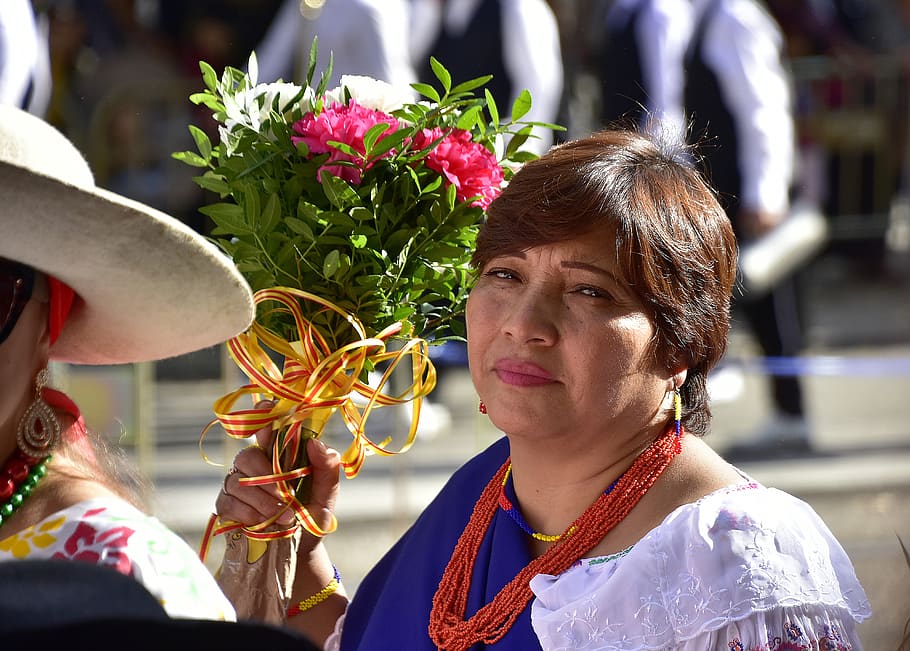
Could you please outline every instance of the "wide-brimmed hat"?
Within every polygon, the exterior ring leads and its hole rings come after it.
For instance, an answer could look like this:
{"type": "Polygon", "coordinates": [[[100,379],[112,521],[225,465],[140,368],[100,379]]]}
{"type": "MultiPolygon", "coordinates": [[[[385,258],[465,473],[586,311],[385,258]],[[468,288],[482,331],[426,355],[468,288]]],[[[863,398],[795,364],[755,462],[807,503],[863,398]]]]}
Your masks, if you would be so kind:
{"type": "Polygon", "coordinates": [[[56,278],[72,288],[77,296],[59,339],[51,346],[51,359],[82,364],[113,364],[165,359],[220,343],[245,330],[251,323],[255,310],[249,286],[232,263],[217,247],[181,222],[150,207],[97,187],[87,161],[68,139],[48,123],[15,107],[0,107],[0,257],[18,261],[56,278]]]}

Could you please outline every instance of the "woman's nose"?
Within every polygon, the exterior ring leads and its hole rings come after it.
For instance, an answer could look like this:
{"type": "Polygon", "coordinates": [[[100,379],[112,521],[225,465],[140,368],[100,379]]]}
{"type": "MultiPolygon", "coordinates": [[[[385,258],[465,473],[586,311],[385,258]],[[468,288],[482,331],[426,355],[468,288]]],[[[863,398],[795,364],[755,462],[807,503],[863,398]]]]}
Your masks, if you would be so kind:
{"type": "Polygon", "coordinates": [[[556,317],[559,312],[558,300],[543,291],[529,289],[511,298],[508,305],[504,305],[506,317],[503,321],[503,332],[522,343],[536,343],[542,345],[551,345],[556,341],[558,330],[556,317]]]}

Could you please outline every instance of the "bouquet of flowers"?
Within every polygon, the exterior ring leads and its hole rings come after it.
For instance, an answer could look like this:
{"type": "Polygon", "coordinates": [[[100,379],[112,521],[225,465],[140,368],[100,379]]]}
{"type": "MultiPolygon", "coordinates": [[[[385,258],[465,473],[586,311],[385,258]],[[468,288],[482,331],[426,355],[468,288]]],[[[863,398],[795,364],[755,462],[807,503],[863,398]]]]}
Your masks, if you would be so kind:
{"type": "Polygon", "coordinates": [[[305,527],[318,536],[327,533],[315,525],[302,503],[300,488],[308,471],[303,453],[305,437],[320,435],[330,415],[339,412],[353,440],[341,457],[346,476],[355,477],[367,454],[391,455],[405,450],[414,441],[421,401],[435,386],[435,373],[428,355],[428,343],[462,336],[460,321],[470,282],[469,261],[484,211],[519,164],[535,156],[520,149],[538,123],[520,121],[532,102],[526,90],[512,106],[510,119],[503,121],[489,91],[477,95],[490,76],[454,85],[442,63],[430,60],[440,87],[421,83],[404,90],[368,77],[342,77],[339,88],[327,89],[328,70],[314,86],[316,46],[313,42],[306,83],[257,83],[256,58],[252,55],[246,72],[227,67],[220,78],[208,64],[200,63],[205,89],[190,99],[213,110],[220,138],[214,145],[201,128],[189,126],[199,151],[173,154],[185,163],[207,170],[195,181],[222,199],[201,209],[216,224],[211,237],[235,262],[255,291],[258,315],[250,330],[229,342],[229,350],[251,382],[215,403],[215,416],[229,436],[245,439],[270,422],[279,431],[272,454],[274,475],[254,480],[276,482],[305,527]],[[411,429],[399,451],[389,450],[388,440],[372,441],[364,426],[372,408],[412,403],[411,429]],[[386,390],[394,368],[410,358],[412,386],[392,393],[386,390]],[[233,410],[234,403],[243,395],[272,398],[273,406],[233,410]],[[367,377],[381,372],[378,384],[367,377]]]}

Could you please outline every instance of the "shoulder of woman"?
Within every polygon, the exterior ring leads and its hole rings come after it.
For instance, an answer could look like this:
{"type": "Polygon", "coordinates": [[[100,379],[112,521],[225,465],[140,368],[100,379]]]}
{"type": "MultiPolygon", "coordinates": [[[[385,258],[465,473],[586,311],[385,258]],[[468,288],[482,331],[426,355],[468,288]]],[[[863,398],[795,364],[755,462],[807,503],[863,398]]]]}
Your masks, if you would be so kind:
{"type": "Polygon", "coordinates": [[[145,513],[119,497],[109,493],[90,497],[69,505],[47,516],[39,522],[0,543],[0,560],[9,554],[10,560],[21,558],[49,558],[103,564],[137,579],[159,600],[171,616],[233,620],[235,615],[232,607],[222,593],[210,572],[184,540],[155,517],[145,513]]]}
{"type": "Polygon", "coordinates": [[[625,555],[605,564],[585,563],[558,577],[538,576],[533,581],[535,627],[565,619],[568,610],[581,613],[582,605],[596,612],[598,621],[636,622],[636,630],[622,629],[633,639],[637,633],[645,641],[650,631],[663,630],[675,640],[689,639],[732,621],[783,608],[798,607],[836,611],[849,619],[866,617],[870,608],[848,556],[810,505],[784,492],[751,483],[724,488],[675,510],[625,555]]]}

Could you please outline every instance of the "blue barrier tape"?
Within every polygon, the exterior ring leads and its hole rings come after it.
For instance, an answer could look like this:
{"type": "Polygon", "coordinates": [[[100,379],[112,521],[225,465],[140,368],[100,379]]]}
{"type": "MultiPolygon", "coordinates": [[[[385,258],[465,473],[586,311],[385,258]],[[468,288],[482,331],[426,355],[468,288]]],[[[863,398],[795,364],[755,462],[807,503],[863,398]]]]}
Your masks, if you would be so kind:
{"type": "Polygon", "coordinates": [[[910,356],[888,357],[803,356],[799,357],[784,357],[726,358],[718,368],[730,366],[740,368],[746,371],[782,376],[812,375],[829,376],[895,376],[910,375],[910,356]]]}

